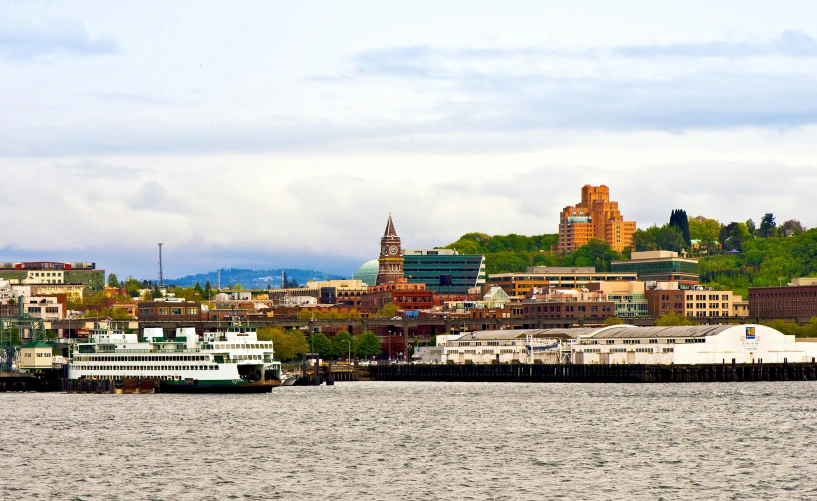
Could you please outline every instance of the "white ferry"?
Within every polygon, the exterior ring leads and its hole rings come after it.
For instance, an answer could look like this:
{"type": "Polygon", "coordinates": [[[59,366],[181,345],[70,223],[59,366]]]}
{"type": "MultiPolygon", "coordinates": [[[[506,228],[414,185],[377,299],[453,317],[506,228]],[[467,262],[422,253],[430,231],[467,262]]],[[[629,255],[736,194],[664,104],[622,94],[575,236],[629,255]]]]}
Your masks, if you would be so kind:
{"type": "Polygon", "coordinates": [[[95,329],[90,331],[87,341],[75,344],[72,359],[68,367],[68,379],[89,379],[121,381],[136,380],[143,382],[153,381],[160,392],[218,392],[222,393],[267,392],[281,383],[281,364],[273,358],[274,353],[272,341],[259,341],[253,327],[232,326],[199,336],[193,328],[176,328],[174,337],[165,338],[163,328],[144,328],[142,341],[136,335],[113,329],[95,329]]]}

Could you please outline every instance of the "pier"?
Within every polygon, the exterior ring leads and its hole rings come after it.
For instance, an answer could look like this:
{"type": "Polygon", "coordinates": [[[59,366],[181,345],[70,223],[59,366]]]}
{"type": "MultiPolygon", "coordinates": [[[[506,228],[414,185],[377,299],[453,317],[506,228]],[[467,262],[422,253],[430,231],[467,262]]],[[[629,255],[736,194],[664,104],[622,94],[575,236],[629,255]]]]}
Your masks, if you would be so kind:
{"type": "Polygon", "coordinates": [[[370,367],[371,378],[376,381],[498,382],[516,382],[539,383],[555,382],[572,383],[660,383],[715,382],[778,381],[817,381],[817,364],[811,363],[778,364],[722,364],[700,365],[554,365],[542,364],[524,365],[520,364],[464,365],[378,365],[370,367]]]}

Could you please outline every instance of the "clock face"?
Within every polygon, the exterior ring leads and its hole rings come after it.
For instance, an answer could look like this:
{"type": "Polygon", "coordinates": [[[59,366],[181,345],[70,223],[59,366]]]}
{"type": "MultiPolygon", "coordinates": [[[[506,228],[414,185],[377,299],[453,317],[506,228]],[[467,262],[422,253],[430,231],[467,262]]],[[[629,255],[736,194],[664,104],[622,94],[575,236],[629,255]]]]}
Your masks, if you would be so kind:
{"type": "Polygon", "coordinates": [[[392,245],[389,249],[389,253],[392,255],[396,255],[399,251],[398,247],[394,245],[392,245]]]}

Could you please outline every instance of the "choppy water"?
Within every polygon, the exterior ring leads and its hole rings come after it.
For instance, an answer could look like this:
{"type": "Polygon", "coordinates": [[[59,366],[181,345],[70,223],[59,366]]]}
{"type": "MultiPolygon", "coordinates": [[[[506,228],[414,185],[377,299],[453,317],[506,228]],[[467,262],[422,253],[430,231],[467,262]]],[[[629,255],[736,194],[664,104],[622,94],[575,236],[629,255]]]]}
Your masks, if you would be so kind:
{"type": "Polygon", "coordinates": [[[427,383],[339,383],[334,387],[276,389],[272,394],[244,396],[0,394],[0,499],[165,499],[639,499],[816,499],[817,491],[817,386],[813,383],[766,383],[646,385],[427,383]]]}

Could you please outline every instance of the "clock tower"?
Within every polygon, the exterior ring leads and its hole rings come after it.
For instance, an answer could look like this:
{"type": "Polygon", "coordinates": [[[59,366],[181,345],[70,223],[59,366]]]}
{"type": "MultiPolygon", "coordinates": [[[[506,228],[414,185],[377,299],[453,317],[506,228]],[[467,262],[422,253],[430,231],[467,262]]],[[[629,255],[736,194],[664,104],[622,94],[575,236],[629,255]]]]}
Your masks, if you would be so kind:
{"type": "Polygon", "coordinates": [[[397,283],[405,280],[404,276],[403,265],[404,261],[400,238],[397,234],[390,213],[385,232],[380,242],[379,266],[376,285],[387,284],[391,282],[397,283]]]}

